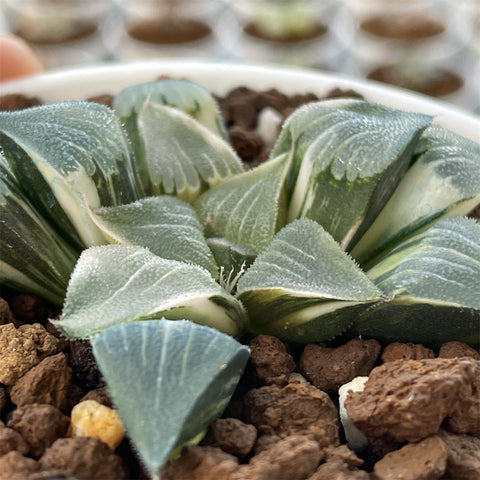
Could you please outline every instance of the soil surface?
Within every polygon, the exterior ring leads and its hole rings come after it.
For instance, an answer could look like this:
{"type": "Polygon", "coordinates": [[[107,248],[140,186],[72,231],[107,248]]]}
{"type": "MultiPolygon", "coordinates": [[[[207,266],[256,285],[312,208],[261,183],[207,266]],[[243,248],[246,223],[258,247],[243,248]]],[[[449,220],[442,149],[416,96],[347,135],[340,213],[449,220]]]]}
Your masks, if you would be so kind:
{"type": "Polygon", "coordinates": [[[387,16],[376,16],[368,18],[361,23],[360,28],[366,32],[379,37],[400,40],[417,40],[427,38],[438,35],[445,31],[445,27],[441,22],[423,15],[411,15],[394,14],[387,16]]]}
{"type": "Polygon", "coordinates": [[[212,28],[205,23],[194,19],[189,19],[173,18],[175,19],[145,21],[132,25],[128,30],[128,34],[133,38],[145,42],[155,44],[179,44],[197,41],[205,38],[212,34],[212,28]]]}
{"type": "MultiPolygon", "coordinates": [[[[480,355],[478,350],[459,342],[448,342],[435,351],[423,345],[397,343],[381,344],[375,340],[337,340],[302,347],[284,344],[275,337],[262,335],[244,340],[251,348],[251,358],[228,407],[221,418],[213,422],[201,444],[184,448],[180,457],[166,465],[161,480],[358,480],[427,479],[480,480],[480,355]],[[355,379],[368,377],[362,389],[347,386],[346,402],[340,403],[338,388],[355,379]],[[348,419],[353,420],[358,430],[354,450],[348,419]],[[347,419],[339,412],[343,407],[347,413],[347,419]]],[[[0,303],[0,480],[62,478],[84,480],[148,478],[120,424],[88,341],[66,341],[47,320],[60,313],[36,296],[3,288],[0,303]]],[[[259,119],[266,108],[274,109],[282,120],[301,104],[318,98],[308,93],[289,97],[275,90],[260,93],[241,86],[219,100],[233,144],[246,164],[252,167],[267,158],[269,149],[258,129],[259,119]]],[[[40,103],[39,99],[11,96],[0,100],[0,105],[22,108],[40,103]]],[[[89,100],[111,104],[112,96],[105,94],[89,100]]],[[[332,91],[329,96],[357,96],[356,92],[332,91]]]]}
{"type": "Polygon", "coordinates": [[[425,79],[420,72],[416,78],[407,78],[399,73],[398,69],[402,67],[391,65],[383,65],[371,71],[367,76],[367,78],[394,85],[400,87],[409,89],[417,92],[435,97],[439,97],[451,94],[463,87],[464,81],[460,75],[447,69],[438,68],[428,72],[425,79]]]}

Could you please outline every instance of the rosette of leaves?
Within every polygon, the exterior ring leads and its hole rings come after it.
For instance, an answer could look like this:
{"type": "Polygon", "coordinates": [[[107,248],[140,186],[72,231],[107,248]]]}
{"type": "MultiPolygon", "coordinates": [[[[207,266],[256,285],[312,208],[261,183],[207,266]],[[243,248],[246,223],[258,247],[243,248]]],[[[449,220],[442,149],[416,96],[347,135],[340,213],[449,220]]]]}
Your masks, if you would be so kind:
{"type": "MultiPolygon", "coordinates": [[[[22,205],[15,229],[28,236],[18,225],[46,222],[60,244],[71,244],[77,250],[86,245],[71,275],[58,327],[70,338],[91,338],[97,359],[132,438],[151,473],[156,475],[174,449],[199,434],[208,422],[220,414],[246,361],[246,349],[230,337],[246,331],[273,334],[286,341],[306,343],[327,340],[341,334],[436,344],[449,340],[478,341],[480,314],[480,224],[462,217],[480,203],[480,145],[431,124],[432,117],[393,109],[359,100],[332,100],[312,103],[296,111],[286,122],[268,161],[246,173],[227,140],[219,111],[208,92],[189,82],[146,83],[120,93],[114,103],[116,114],[104,106],[74,102],[0,115],[0,139],[5,158],[1,163],[8,182],[0,206],[7,223],[15,202],[22,205]],[[165,402],[166,408],[153,429],[136,427],[147,421],[139,412],[129,415],[137,398],[136,390],[123,391],[126,372],[139,389],[146,387],[145,411],[165,402]],[[172,417],[176,426],[161,442],[155,435],[172,417]],[[191,364],[193,360],[209,366],[201,383],[195,383],[199,374],[191,364]],[[41,124],[45,114],[48,126],[32,133],[32,125],[41,124]],[[186,395],[189,401],[177,406],[174,399],[186,395]],[[222,347],[209,349],[202,338],[222,347]],[[42,188],[31,193],[37,181],[42,188]],[[197,423],[201,411],[206,420],[197,423]]],[[[4,271],[21,270],[19,259],[23,251],[35,255],[36,242],[18,241],[12,237],[2,261],[2,283],[12,280],[4,271]]],[[[48,276],[62,292],[69,257],[52,245],[51,262],[40,238],[39,262],[48,272],[61,266],[63,277],[48,276]]],[[[38,284],[44,283],[27,269],[24,276],[17,276],[15,285],[32,290],[28,276],[38,284]]]]}

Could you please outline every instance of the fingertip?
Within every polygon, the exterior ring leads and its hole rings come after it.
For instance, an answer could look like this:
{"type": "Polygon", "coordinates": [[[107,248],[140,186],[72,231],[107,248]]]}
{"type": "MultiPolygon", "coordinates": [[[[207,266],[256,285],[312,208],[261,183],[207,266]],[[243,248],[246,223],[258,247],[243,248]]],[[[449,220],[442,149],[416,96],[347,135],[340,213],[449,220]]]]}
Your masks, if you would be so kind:
{"type": "Polygon", "coordinates": [[[4,81],[35,74],[43,70],[41,63],[37,56],[29,45],[25,42],[17,37],[0,35],[0,81],[4,81]]]}

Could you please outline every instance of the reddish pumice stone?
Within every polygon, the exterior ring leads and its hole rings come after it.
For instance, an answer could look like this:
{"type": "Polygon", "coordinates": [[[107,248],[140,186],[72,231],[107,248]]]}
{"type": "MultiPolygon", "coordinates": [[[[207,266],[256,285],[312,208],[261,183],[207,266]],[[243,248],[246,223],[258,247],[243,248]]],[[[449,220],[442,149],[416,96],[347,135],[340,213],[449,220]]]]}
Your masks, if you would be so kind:
{"type": "Polygon", "coordinates": [[[72,373],[71,369],[67,364],[66,356],[62,353],[57,354],[46,358],[36,366],[32,368],[19,380],[15,383],[10,392],[10,397],[13,403],[19,407],[23,405],[37,403],[43,403],[52,405],[61,410],[67,409],[68,401],[68,391],[71,383],[72,373]]]}
{"type": "Polygon", "coordinates": [[[353,339],[347,343],[336,348],[331,348],[314,344],[308,344],[305,348],[300,359],[300,369],[303,374],[314,386],[323,391],[328,392],[334,392],[341,386],[349,382],[355,377],[368,375],[375,363],[380,353],[381,349],[380,343],[375,340],[369,340],[353,339]]]}
{"type": "Polygon", "coordinates": [[[238,460],[235,456],[225,453],[221,449],[214,447],[202,447],[195,445],[191,445],[183,448],[179,458],[166,464],[162,472],[161,480],[202,480],[229,479],[229,475],[238,467],[238,460]]]}
{"type": "Polygon", "coordinates": [[[284,438],[290,435],[312,435],[322,449],[339,445],[339,427],[338,412],[328,394],[305,382],[300,382],[293,380],[283,387],[273,385],[251,390],[245,395],[245,415],[247,422],[253,424],[261,434],[274,435],[284,438]]]}
{"type": "Polygon", "coordinates": [[[22,435],[11,428],[2,425],[0,428],[0,457],[7,454],[11,451],[17,451],[23,455],[28,455],[30,451],[30,447],[22,435]]]}
{"type": "Polygon", "coordinates": [[[376,480],[433,480],[440,479],[446,471],[448,453],[445,445],[439,436],[433,436],[425,439],[418,443],[410,443],[399,449],[389,453],[375,464],[374,472],[376,480]]]}
{"type": "Polygon", "coordinates": [[[462,342],[456,341],[452,341],[443,344],[440,348],[438,355],[439,358],[451,358],[467,356],[475,359],[480,360],[480,353],[476,350],[468,345],[462,342]]]}
{"type": "Polygon", "coordinates": [[[372,370],[362,392],[350,392],[345,401],[345,407],[351,420],[365,435],[373,437],[384,437],[401,442],[417,442],[437,432],[444,421],[446,428],[457,433],[480,434],[480,362],[471,358],[463,357],[452,359],[399,360],[386,363],[372,370]]]}
{"type": "Polygon", "coordinates": [[[249,344],[251,351],[251,361],[253,368],[255,377],[261,385],[278,385],[282,386],[287,384],[290,374],[295,370],[296,366],[292,357],[287,351],[285,344],[275,337],[268,335],[259,335],[252,340],[249,344]]]}
{"type": "Polygon", "coordinates": [[[14,413],[12,419],[9,421],[8,426],[21,434],[30,446],[30,452],[31,456],[37,459],[42,456],[46,448],[52,445],[54,441],[67,435],[70,422],[70,418],[62,413],[52,405],[46,404],[32,404],[19,407],[14,413]]]}
{"type": "Polygon", "coordinates": [[[25,480],[31,474],[39,471],[40,467],[37,461],[24,456],[19,451],[12,451],[0,457],[0,480],[25,480]]]}
{"type": "Polygon", "coordinates": [[[381,356],[381,358],[384,363],[397,360],[419,360],[429,358],[435,358],[435,354],[432,350],[425,347],[421,344],[405,343],[395,342],[386,346],[381,356]]]}
{"type": "Polygon", "coordinates": [[[446,477],[458,480],[480,480],[480,440],[477,436],[453,434],[442,429],[439,434],[445,445],[448,453],[446,473],[446,477]]]}

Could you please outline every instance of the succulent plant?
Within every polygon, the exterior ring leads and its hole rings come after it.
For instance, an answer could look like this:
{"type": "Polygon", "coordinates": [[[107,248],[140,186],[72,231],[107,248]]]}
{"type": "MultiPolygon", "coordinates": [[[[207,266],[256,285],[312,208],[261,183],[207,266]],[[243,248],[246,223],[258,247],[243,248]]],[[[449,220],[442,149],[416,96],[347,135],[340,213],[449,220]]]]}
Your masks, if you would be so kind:
{"type": "Polygon", "coordinates": [[[6,234],[1,236],[1,282],[34,292],[64,307],[56,326],[69,338],[89,338],[114,400],[143,461],[155,477],[174,450],[197,436],[222,412],[245,366],[249,350],[234,339],[246,331],[274,334],[286,342],[318,342],[343,334],[435,344],[452,339],[478,343],[480,319],[480,224],[463,216],[480,203],[480,145],[434,125],[430,116],[400,111],[361,100],[331,100],[315,102],[298,109],[287,120],[267,162],[247,172],[228,141],[225,126],[212,95],[198,84],[168,80],[128,87],[115,98],[114,109],[86,102],[63,102],[0,115],[0,220],[6,234]],[[136,391],[145,391],[139,406],[136,391]],[[162,415],[152,416],[161,407],[162,415]]]}

